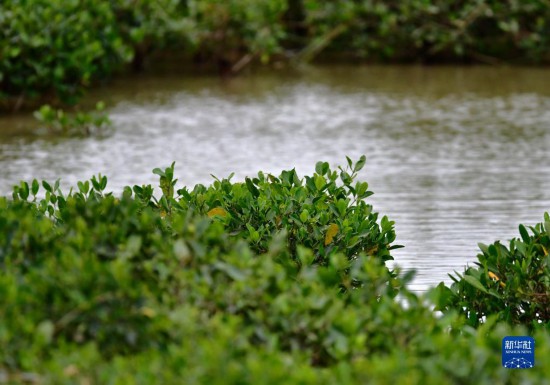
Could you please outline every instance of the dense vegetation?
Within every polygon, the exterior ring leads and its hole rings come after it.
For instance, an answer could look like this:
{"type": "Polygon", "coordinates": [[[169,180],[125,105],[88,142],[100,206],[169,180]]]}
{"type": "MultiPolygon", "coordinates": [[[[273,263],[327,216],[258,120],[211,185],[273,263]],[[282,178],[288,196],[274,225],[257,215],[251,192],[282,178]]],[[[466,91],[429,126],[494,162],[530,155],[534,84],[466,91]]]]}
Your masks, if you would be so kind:
{"type": "Polygon", "coordinates": [[[160,53],[172,52],[168,60],[195,64],[208,63],[215,66],[223,73],[237,73],[249,63],[277,61],[309,61],[321,54],[326,57],[387,62],[423,62],[550,63],[550,4],[549,0],[507,1],[481,0],[447,1],[318,0],[151,0],[0,0],[0,108],[12,110],[46,101],[74,103],[89,84],[106,80],[131,65],[136,69],[145,68],[149,57],[158,58],[160,53]]]}
{"type": "Polygon", "coordinates": [[[261,173],[240,183],[216,179],[212,185],[178,189],[173,166],[152,171],[159,176],[160,197],[154,195],[152,185],[127,187],[119,197],[106,192],[107,178],[100,175],[78,185],[77,190],[63,195],[57,183],[21,182],[10,198],[0,199],[0,382],[79,384],[185,383],[190,384],[331,384],[335,383],[482,384],[544,383],[550,363],[549,274],[549,218],[531,229],[532,235],[520,226],[521,239],[512,240],[509,249],[497,243],[481,250],[478,269],[468,268],[449,289],[442,284],[423,297],[406,289],[412,275],[389,270],[385,264],[394,248],[395,234],[392,221],[375,213],[368,203],[368,184],[355,180],[366,159],[354,163],[348,159],[348,167],[332,170],[327,163],[319,162],[313,175],[300,178],[293,169],[276,176],[261,173]],[[532,334],[536,341],[536,368],[525,370],[502,369],[499,355],[503,336],[532,334]]]}

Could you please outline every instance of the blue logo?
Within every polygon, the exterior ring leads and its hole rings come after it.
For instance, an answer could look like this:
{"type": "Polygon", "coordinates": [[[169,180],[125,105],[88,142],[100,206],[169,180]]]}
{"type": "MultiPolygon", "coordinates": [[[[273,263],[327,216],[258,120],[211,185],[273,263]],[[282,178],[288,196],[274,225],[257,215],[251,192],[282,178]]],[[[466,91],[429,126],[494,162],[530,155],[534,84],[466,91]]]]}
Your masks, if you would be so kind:
{"type": "Polygon", "coordinates": [[[524,336],[508,336],[502,339],[502,363],[503,367],[511,369],[525,369],[534,367],[535,363],[535,342],[532,337],[524,336]]]}

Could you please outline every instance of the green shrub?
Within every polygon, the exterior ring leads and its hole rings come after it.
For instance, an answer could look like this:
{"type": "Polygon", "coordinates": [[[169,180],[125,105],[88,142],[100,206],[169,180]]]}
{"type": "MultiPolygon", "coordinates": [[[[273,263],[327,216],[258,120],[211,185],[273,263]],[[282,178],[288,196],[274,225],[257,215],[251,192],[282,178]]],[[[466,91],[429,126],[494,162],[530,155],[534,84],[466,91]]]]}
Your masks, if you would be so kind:
{"type": "Polygon", "coordinates": [[[439,318],[420,297],[406,289],[411,276],[389,271],[384,262],[389,254],[365,253],[372,248],[367,244],[346,253],[346,235],[363,226],[357,214],[372,222],[371,232],[380,235],[375,219],[360,203],[368,194],[366,185],[352,183],[365,158],[350,164],[337,177],[324,162],[317,163],[316,172],[300,181],[293,170],[240,183],[217,179],[212,186],[175,190],[174,167],[153,170],[160,176],[161,198],[154,198],[152,186],[126,188],[119,198],[106,192],[107,178],[100,175],[77,185],[77,190],[64,195],[56,184],[35,181],[14,187],[13,200],[0,197],[0,382],[121,384],[176,383],[218,384],[409,383],[444,384],[543,383],[549,360],[550,338],[545,330],[533,331],[537,348],[536,369],[521,371],[503,369],[500,362],[501,337],[529,333],[524,326],[512,327],[494,314],[477,331],[459,311],[450,308],[439,318]],[[311,238],[289,236],[299,227],[296,221],[273,222],[257,238],[245,225],[264,215],[266,202],[283,210],[292,203],[300,216],[305,204],[317,221],[325,210],[335,220],[348,221],[350,229],[331,238],[332,251],[327,251],[325,227],[307,227],[311,238]],[[339,211],[338,201],[348,196],[357,197],[339,211]],[[251,205],[253,211],[235,210],[236,204],[251,205]],[[326,206],[314,207],[316,202],[324,202],[326,206]]]}
{"type": "Polygon", "coordinates": [[[88,0],[16,0],[0,3],[0,106],[18,109],[23,106],[32,106],[47,101],[54,104],[59,101],[73,105],[91,83],[107,79],[135,59],[139,68],[147,54],[177,43],[181,46],[187,44],[189,21],[185,17],[183,2],[177,0],[141,1],[125,0],[108,1],[88,0]]]}
{"type": "Polygon", "coordinates": [[[550,247],[550,217],[546,212],[543,222],[531,228],[532,236],[523,225],[519,226],[521,238],[514,238],[509,243],[509,247],[504,246],[498,241],[488,246],[479,244],[482,253],[477,256],[476,267],[467,267],[462,275],[450,276],[454,281],[450,289],[440,284],[434,293],[440,310],[456,309],[465,315],[470,325],[477,327],[488,317],[493,315],[510,324],[521,324],[533,328],[550,328],[550,258],[548,254],[550,247]]]}
{"type": "Polygon", "coordinates": [[[0,96],[4,103],[13,103],[17,107],[45,96],[71,103],[75,101],[85,87],[95,80],[106,77],[132,57],[132,51],[124,42],[116,28],[116,19],[108,2],[89,0],[80,1],[70,0],[15,0],[2,3],[0,11],[0,96]]]}
{"type": "Polygon", "coordinates": [[[114,25],[123,40],[133,51],[132,65],[135,70],[142,70],[148,57],[156,52],[166,49],[177,50],[192,50],[196,41],[194,24],[189,17],[189,0],[118,0],[110,2],[112,10],[116,18],[116,25],[114,25]]]}
{"type": "Polygon", "coordinates": [[[249,60],[253,57],[258,57],[266,63],[271,55],[279,53],[282,49],[281,42],[284,37],[284,26],[281,21],[288,3],[284,0],[230,0],[222,2],[214,0],[200,0],[198,1],[189,1],[189,17],[194,25],[193,35],[197,44],[197,50],[201,55],[213,58],[221,64],[233,67],[233,71],[237,72],[241,65],[246,65],[239,60],[249,60]]]}
{"type": "Polygon", "coordinates": [[[496,63],[500,61],[540,62],[549,60],[550,48],[549,32],[550,28],[550,7],[547,2],[535,1],[495,1],[491,0],[450,2],[445,0],[431,1],[389,1],[373,0],[328,2],[315,0],[303,0],[313,44],[321,44],[332,52],[348,51],[374,60],[421,61],[470,61],[496,63]]]}
{"type": "Polygon", "coordinates": [[[104,111],[105,107],[104,102],[97,102],[95,111],[88,113],[78,112],[75,114],[69,114],[61,109],[54,110],[50,105],[44,105],[38,110],[33,113],[35,117],[44,127],[48,132],[65,135],[88,136],[95,133],[100,134],[105,133],[108,128],[111,127],[111,121],[104,111]]]}
{"type": "Polygon", "coordinates": [[[302,245],[313,250],[314,263],[324,263],[333,253],[344,253],[351,261],[361,253],[377,258],[383,262],[392,259],[390,251],[400,246],[390,244],[395,240],[394,223],[384,216],[378,225],[378,215],[364,200],[373,194],[368,189],[368,183],[356,181],[357,173],[364,166],[365,160],[364,156],[355,164],[348,158],[347,169],[331,170],[327,162],[317,162],[315,174],[301,179],[294,170],[284,171],[277,177],[260,172],[256,178],[246,178],[244,183],[233,183],[228,179],[217,180],[208,188],[201,185],[196,186],[190,193],[186,187],[177,191],[180,195],[174,206],[212,217],[224,223],[228,232],[249,241],[250,247],[257,253],[266,252],[273,234],[284,230],[288,237],[289,250],[295,257],[297,245],[302,245]]]}
{"type": "MultiPolygon", "coordinates": [[[[227,215],[206,216],[213,211],[206,205],[200,208],[194,203],[203,201],[218,204],[217,198],[207,199],[202,186],[178,201],[170,196],[173,192],[173,165],[164,171],[154,170],[161,175],[162,199],[143,200],[145,187],[134,187],[138,200],[128,188],[119,200],[104,192],[108,180],[101,176],[78,184],[79,191],[65,196],[57,186],[43,182],[45,197],[38,200],[39,187],[38,181],[14,187],[14,201],[2,200],[0,220],[2,227],[0,262],[6,279],[3,283],[6,301],[4,328],[10,331],[22,326],[22,331],[5,336],[2,361],[29,368],[29,360],[45,357],[38,351],[51,343],[83,343],[93,340],[106,357],[161,346],[173,331],[161,328],[147,318],[148,310],[160,307],[166,311],[185,305],[192,305],[206,316],[222,313],[239,315],[247,327],[253,328],[252,339],[258,343],[269,343],[276,336],[281,349],[287,351],[300,350],[319,366],[335,359],[368,351],[364,343],[368,338],[372,351],[390,350],[386,339],[376,336],[377,312],[404,311],[392,298],[404,284],[383,265],[389,253],[363,254],[373,240],[365,231],[362,247],[342,256],[347,236],[332,234],[327,238],[325,225],[319,224],[317,239],[311,243],[305,234],[292,239],[297,223],[283,220],[278,228],[267,228],[259,238],[243,224],[260,219],[235,215],[235,225],[227,215]],[[370,303],[368,312],[358,312],[355,308],[362,303],[370,303]],[[43,346],[35,341],[36,335],[45,334],[43,346]],[[236,232],[241,225],[247,231],[236,232]],[[325,319],[319,323],[321,313],[325,319]]],[[[318,187],[311,191],[301,187],[294,172],[292,181],[264,183],[251,190],[251,182],[231,185],[217,181],[211,190],[213,198],[220,193],[219,187],[241,192],[235,204],[250,203],[258,191],[281,188],[277,204],[284,212],[284,204],[295,205],[297,212],[304,210],[297,205],[306,200],[325,204],[310,211],[318,216],[327,209],[334,220],[346,221],[346,212],[351,219],[346,232],[368,229],[384,242],[370,209],[362,202],[345,202],[346,207],[337,211],[336,198],[351,194],[353,178],[364,162],[362,158],[350,176],[342,169],[343,187],[335,187],[336,175],[323,163],[318,164],[319,171],[333,178],[332,187],[320,174],[314,174],[318,187]],[[369,220],[368,228],[358,219],[361,214],[369,220]],[[305,193],[314,194],[305,200],[305,193]]],[[[357,185],[360,190],[358,198],[370,195],[365,185],[357,185]]],[[[402,327],[402,337],[410,326],[402,327]]]]}
{"type": "Polygon", "coordinates": [[[515,1],[471,0],[458,2],[417,0],[405,1],[362,0],[358,1],[280,0],[232,0],[223,2],[211,0],[13,0],[0,3],[0,109],[31,107],[45,103],[74,103],[90,84],[105,80],[131,63],[138,69],[144,68],[148,58],[155,53],[178,53],[165,56],[177,63],[182,60],[209,65],[225,73],[236,73],[252,62],[268,63],[272,57],[308,62],[322,52],[349,59],[365,58],[372,61],[427,62],[438,61],[499,63],[505,61],[524,63],[546,63],[550,60],[550,7],[547,1],[515,1]]]}

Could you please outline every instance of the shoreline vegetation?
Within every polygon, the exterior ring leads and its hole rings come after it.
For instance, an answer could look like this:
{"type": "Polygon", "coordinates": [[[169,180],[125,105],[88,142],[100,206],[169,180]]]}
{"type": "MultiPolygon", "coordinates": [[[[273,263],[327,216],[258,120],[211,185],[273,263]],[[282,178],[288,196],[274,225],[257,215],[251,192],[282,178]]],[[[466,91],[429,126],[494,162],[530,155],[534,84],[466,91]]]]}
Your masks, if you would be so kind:
{"type": "Polygon", "coordinates": [[[295,0],[230,0],[222,2],[214,0],[100,0],[15,0],[0,3],[0,112],[35,109],[45,103],[55,106],[74,105],[88,88],[128,71],[143,71],[161,57],[178,57],[182,66],[198,69],[204,68],[224,76],[233,76],[252,66],[288,66],[317,61],[332,60],[356,63],[405,63],[508,64],[546,65],[550,63],[550,2],[537,0],[521,1],[466,0],[457,2],[416,0],[407,2],[372,0],[343,1],[295,0]]]}
{"type": "Polygon", "coordinates": [[[413,275],[385,266],[397,244],[393,221],[375,212],[369,203],[369,184],[356,178],[366,160],[364,156],[355,162],[346,157],[346,166],[333,169],[325,162],[318,162],[313,173],[300,178],[294,170],[285,170],[277,176],[261,172],[241,182],[216,178],[211,185],[196,185],[193,189],[178,186],[174,166],[152,170],[160,178],[156,190],[150,185],[126,187],[119,197],[107,192],[107,177],[99,175],[80,183],[67,194],[61,191],[58,183],[22,182],[14,188],[12,198],[0,197],[0,383],[113,384],[185,383],[190,384],[332,384],[336,383],[419,384],[544,384],[550,364],[550,216],[546,212],[542,222],[534,226],[519,225],[519,238],[480,246],[476,264],[452,275],[453,285],[441,284],[420,295],[407,289],[413,275]],[[511,335],[531,335],[536,341],[536,361],[533,369],[504,369],[501,362],[502,337],[511,335]]]}

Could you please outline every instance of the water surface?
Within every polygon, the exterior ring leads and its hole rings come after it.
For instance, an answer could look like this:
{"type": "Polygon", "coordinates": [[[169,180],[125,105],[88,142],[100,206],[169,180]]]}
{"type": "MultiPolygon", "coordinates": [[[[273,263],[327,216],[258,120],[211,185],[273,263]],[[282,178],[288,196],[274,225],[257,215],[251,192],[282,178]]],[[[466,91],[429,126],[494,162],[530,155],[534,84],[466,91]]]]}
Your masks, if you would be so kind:
{"type": "Polygon", "coordinates": [[[237,180],[261,170],[274,173],[294,167],[302,174],[313,172],[316,160],[324,160],[334,165],[345,164],[345,154],[356,159],[362,154],[367,155],[367,164],[360,175],[375,193],[370,199],[375,209],[396,222],[397,243],[407,246],[394,252],[397,263],[407,269],[414,268],[418,271],[414,287],[421,290],[442,280],[449,282],[447,274],[475,260],[478,242],[487,243],[516,236],[518,223],[535,224],[550,206],[550,70],[530,68],[374,67],[332,67],[310,68],[301,73],[257,73],[229,80],[207,77],[152,76],[119,80],[107,88],[95,91],[90,98],[107,100],[114,125],[114,133],[107,137],[79,138],[55,138],[32,134],[33,121],[24,117],[0,117],[0,193],[8,193],[18,180],[35,178],[53,180],[60,177],[66,187],[97,173],[108,175],[110,188],[118,192],[123,186],[157,182],[150,170],[176,162],[176,176],[187,185],[211,182],[211,174],[221,177],[235,171],[237,180]]]}

